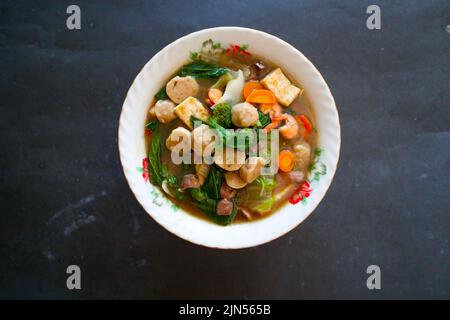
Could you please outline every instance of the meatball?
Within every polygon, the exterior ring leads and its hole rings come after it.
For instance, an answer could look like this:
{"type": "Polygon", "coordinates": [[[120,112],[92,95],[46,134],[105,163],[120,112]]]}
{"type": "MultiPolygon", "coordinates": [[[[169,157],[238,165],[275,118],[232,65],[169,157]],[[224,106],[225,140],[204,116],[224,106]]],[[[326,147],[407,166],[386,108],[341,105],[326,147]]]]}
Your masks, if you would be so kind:
{"type": "Polygon", "coordinates": [[[148,112],[151,118],[154,119],[156,118],[155,110],[155,106],[152,106],[149,110],[149,112],[148,112]]]}
{"type": "Polygon", "coordinates": [[[306,169],[309,164],[310,164],[311,152],[311,148],[309,144],[305,141],[301,141],[294,146],[293,149],[295,156],[296,165],[302,170],[306,169]]]}
{"type": "Polygon", "coordinates": [[[166,145],[167,149],[172,150],[181,143],[180,147],[184,149],[191,149],[191,132],[188,130],[182,127],[176,127],[178,128],[174,129],[166,140],[166,145]]]}
{"type": "Polygon", "coordinates": [[[168,100],[158,100],[153,109],[154,109],[154,113],[159,122],[164,123],[168,123],[172,121],[177,117],[174,111],[175,105],[172,101],[168,100]]]}
{"type": "Polygon", "coordinates": [[[259,116],[256,108],[252,105],[246,102],[237,104],[232,107],[232,121],[235,126],[243,128],[253,126],[258,122],[259,116]]]}
{"type": "Polygon", "coordinates": [[[194,78],[190,76],[182,77],[176,76],[168,82],[166,86],[166,90],[167,94],[172,101],[178,104],[190,96],[196,96],[199,90],[199,86],[197,82],[194,78]]]}
{"type": "MultiPolygon", "coordinates": [[[[204,155],[205,150],[210,144],[217,140],[215,131],[211,129],[207,124],[202,124],[195,128],[192,132],[192,147],[195,152],[200,155],[204,155]]],[[[206,150],[209,152],[205,156],[210,155],[214,150],[213,144],[211,146],[211,150],[206,150]]]]}

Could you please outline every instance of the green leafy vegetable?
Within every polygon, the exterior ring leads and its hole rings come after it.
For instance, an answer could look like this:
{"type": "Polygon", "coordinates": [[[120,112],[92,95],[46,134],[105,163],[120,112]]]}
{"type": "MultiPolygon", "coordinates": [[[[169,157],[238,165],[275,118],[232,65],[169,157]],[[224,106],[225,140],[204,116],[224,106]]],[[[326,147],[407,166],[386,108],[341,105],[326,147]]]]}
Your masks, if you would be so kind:
{"type": "Polygon", "coordinates": [[[261,189],[260,196],[263,196],[266,192],[270,192],[274,190],[276,186],[276,182],[274,178],[272,177],[263,176],[259,176],[255,181],[260,187],[261,189]]]}
{"type": "Polygon", "coordinates": [[[210,78],[219,77],[228,72],[228,68],[221,67],[216,64],[212,63],[208,63],[200,60],[197,60],[185,65],[181,68],[180,75],[183,76],[192,76],[198,78],[210,78]]]}
{"type": "Polygon", "coordinates": [[[256,127],[259,128],[263,128],[267,126],[267,125],[271,123],[271,120],[269,115],[267,113],[267,115],[262,112],[258,110],[259,119],[257,124],[256,127]]]}
{"type": "Polygon", "coordinates": [[[264,213],[270,211],[272,208],[275,202],[275,196],[271,196],[271,197],[261,202],[253,208],[256,211],[260,213],[264,213]]]}
{"type": "Polygon", "coordinates": [[[324,150],[318,147],[316,148],[315,148],[314,152],[315,156],[319,157],[320,156],[322,155],[323,151],[324,150]]]}
{"type": "Polygon", "coordinates": [[[166,163],[164,163],[160,165],[161,176],[165,179],[169,175],[168,172],[168,167],[166,163]]]}
{"type": "Polygon", "coordinates": [[[295,190],[296,186],[291,184],[286,187],[282,190],[281,191],[274,194],[269,198],[264,200],[255,206],[253,209],[258,212],[263,213],[270,211],[274,206],[274,205],[278,203],[282,200],[287,198],[295,190]]]}
{"type": "Polygon", "coordinates": [[[179,183],[177,177],[173,175],[169,175],[167,178],[168,185],[172,188],[177,188],[179,187],[179,183]]]}
{"type": "Polygon", "coordinates": [[[190,55],[190,59],[194,61],[198,59],[198,52],[192,52],[191,50],[190,55]]]}
{"type": "Polygon", "coordinates": [[[227,225],[231,223],[235,218],[237,213],[237,207],[235,203],[233,203],[233,210],[231,216],[221,216],[217,215],[216,211],[217,205],[220,200],[220,189],[222,185],[223,177],[223,171],[219,168],[215,166],[211,166],[209,174],[205,181],[204,185],[200,188],[190,189],[190,196],[194,199],[193,204],[196,206],[204,213],[214,222],[221,225],[227,225]]]}
{"type": "Polygon", "coordinates": [[[194,201],[193,204],[197,206],[200,210],[206,214],[214,221],[214,218],[218,216],[216,213],[216,208],[218,201],[219,200],[206,198],[202,201],[194,201]]]}
{"type": "Polygon", "coordinates": [[[149,168],[151,175],[151,182],[155,185],[161,186],[162,182],[165,178],[165,174],[167,174],[167,167],[165,171],[164,168],[161,164],[160,160],[161,150],[160,136],[159,131],[155,130],[151,140],[150,150],[148,154],[149,164],[149,168]]]}
{"type": "Polygon", "coordinates": [[[166,91],[165,87],[162,88],[156,93],[154,97],[158,100],[165,100],[169,98],[166,91]]]}
{"type": "Polygon", "coordinates": [[[276,195],[273,192],[276,186],[276,182],[273,176],[259,176],[255,181],[250,184],[238,194],[237,200],[239,205],[243,205],[251,210],[256,212],[263,213],[270,211],[276,199],[276,195]]]}
{"type": "Polygon", "coordinates": [[[202,190],[206,193],[209,198],[216,199],[220,199],[220,190],[221,188],[224,175],[221,169],[220,170],[217,166],[213,165],[210,169],[209,173],[202,187],[202,190]]]}
{"type": "Polygon", "coordinates": [[[186,200],[187,197],[185,193],[179,189],[178,179],[174,176],[172,175],[168,175],[166,179],[162,182],[161,186],[164,191],[165,192],[170,196],[175,198],[179,200],[186,200]]]}
{"type": "Polygon", "coordinates": [[[233,209],[232,213],[228,216],[220,216],[216,214],[216,209],[218,201],[219,200],[211,199],[207,199],[206,201],[200,202],[195,201],[194,204],[203,212],[214,222],[221,225],[228,225],[233,222],[236,216],[237,212],[237,206],[234,202],[233,205],[233,209]]]}
{"type": "Polygon", "coordinates": [[[198,188],[191,188],[193,189],[188,189],[190,190],[190,194],[193,199],[199,202],[204,202],[208,197],[207,195],[202,189],[198,188]]]}
{"type": "Polygon", "coordinates": [[[230,128],[232,125],[232,115],[231,111],[232,107],[228,104],[224,103],[220,104],[214,105],[214,109],[211,118],[215,120],[219,125],[225,128],[230,128]]]}
{"type": "Polygon", "coordinates": [[[159,123],[157,120],[153,120],[151,121],[145,125],[145,128],[151,130],[153,132],[155,131],[159,123]]]}
{"type": "Polygon", "coordinates": [[[191,120],[195,128],[195,122],[198,121],[205,124],[214,129],[215,129],[222,143],[228,147],[237,149],[244,150],[256,144],[257,142],[257,136],[254,130],[247,128],[242,129],[234,131],[230,131],[220,125],[214,118],[210,117],[208,121],[204,121],[193,116],[191,116],[191,120]]]}
{"type": "Polygon", "coordinates": [[[212,46],[213,49],[217,49],[222,48],[222,46],[220,42],[215,42],[217,43],[213,43],[212,46]]]}
{"type": "Polygon", "coordinates": [[[241,45],[240,48],[241,51],[245,51],[249,49],[249,45],[247,44],[243,44],[245,45],[241,45]]]}

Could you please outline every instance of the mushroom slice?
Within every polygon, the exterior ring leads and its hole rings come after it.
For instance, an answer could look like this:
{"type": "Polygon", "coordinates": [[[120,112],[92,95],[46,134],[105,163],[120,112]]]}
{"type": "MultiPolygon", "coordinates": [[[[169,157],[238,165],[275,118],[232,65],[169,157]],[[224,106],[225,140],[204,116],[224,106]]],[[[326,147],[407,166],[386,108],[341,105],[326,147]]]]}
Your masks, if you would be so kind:
{"type": "Polygon", "coordinates": [[[264,158],[260,157],[249,157],[246,162],[246,164],[241,167],[239,171],[239,175],[241,179],[248,183],[252,183],[261,173],[261,169],[262,169],[265,163],[265,162],[264,158]]]}
{"type": "Polygon", "coordinates": [[[229,186],[234,189],[240,189],[244,188],[247,184],[247,182],[241,179],[241,177],[235,172],[228,172],[226,173],[225,174],[225,180],[228,186],[229,186]]]}
{"type": "Polygon", "coordinates": [[[225,148],[221,150],[216,150],[214,157],[214,161],[218,166],[227,171],[234,171],[239,170],[241,166],[245,163],[245,152],[240,150],[229,148],[225,148]]]}

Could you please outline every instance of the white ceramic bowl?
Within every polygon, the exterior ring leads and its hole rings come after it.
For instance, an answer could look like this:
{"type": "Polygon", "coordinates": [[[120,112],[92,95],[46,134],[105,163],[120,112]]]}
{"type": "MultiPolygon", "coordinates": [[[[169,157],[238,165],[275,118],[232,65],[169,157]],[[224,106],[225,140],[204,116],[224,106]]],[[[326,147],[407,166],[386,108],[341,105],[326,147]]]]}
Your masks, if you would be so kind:
{"type": "Polygon", "coordinates": [[[256,246],[280,237],[300,224],[316,207],[324,196],[332,181],[338,161],[340,148],[340,128],[338,114],[333,97],[326,83],[314,65],[300,52],[289,44],[272,35],[252,29],[236,27],[218,27],[195,32],[181,38],[165,47],[146,64],[137,76],[127,94],[121,114],[119,128],[119,151],[124,172],[130,186],[137,199],[147,212],[161,225],[174,234],[193,243],[214,248],[231,249],[256,246]],[[221,226],[195,217],[173,205],[160,190],[144,180],[141,167],[146,154],[144,135],[144,126],[149,105],[155,93],[162,87],[169,77],[187,61],[190,51],[197,51],[201,48],[202,42],[210,38],[225,45],[234,44],[249,44],[249,51],[274,63],[290,74],[305,90],[315,110],[318,135],[318,146],[323,150],[311,178],[310,188],[312,191],[307,199],[295,205],[287,204],[269,217],[252,222],[232,224],[228,226],[221,226]]]}

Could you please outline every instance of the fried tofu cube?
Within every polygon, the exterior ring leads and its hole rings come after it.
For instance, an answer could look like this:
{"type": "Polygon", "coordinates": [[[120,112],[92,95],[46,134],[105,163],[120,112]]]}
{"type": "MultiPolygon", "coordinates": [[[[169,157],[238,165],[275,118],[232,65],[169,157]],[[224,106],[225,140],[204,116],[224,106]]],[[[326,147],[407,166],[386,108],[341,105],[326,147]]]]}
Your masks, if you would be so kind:
{"type": "Polygon", "coordinates": [[[209,118],[209,114],[206,108],[202,104],[199,100],[194,97],[190,96],[177,105],[174,110],[177,116],[185,123],[188,128],[193,129],[193,126],[191,120],[191,116],[193,116],[204,121],[205,121],[209,118]]]}
{"type": "Polygon", "coordinates": [[[301,90],[290,82],[290,81],[283,73],[280,68],[278,68],[268,74],[265,78],[261,80],[261,83],[268,89],[272,91],[280,104],[287,107],[291,104],[293,100],[297,97],[301,90]]]}

